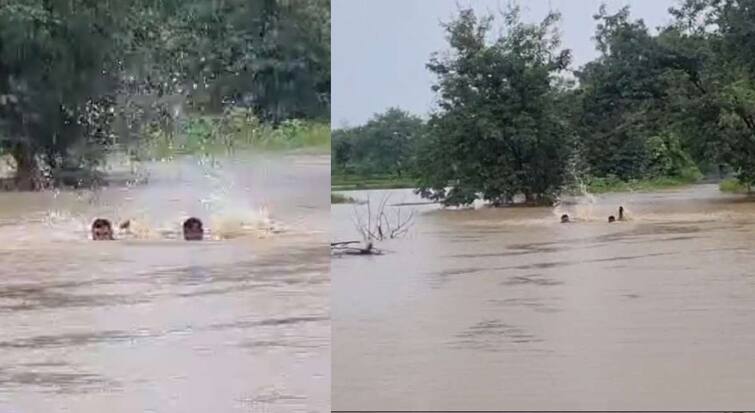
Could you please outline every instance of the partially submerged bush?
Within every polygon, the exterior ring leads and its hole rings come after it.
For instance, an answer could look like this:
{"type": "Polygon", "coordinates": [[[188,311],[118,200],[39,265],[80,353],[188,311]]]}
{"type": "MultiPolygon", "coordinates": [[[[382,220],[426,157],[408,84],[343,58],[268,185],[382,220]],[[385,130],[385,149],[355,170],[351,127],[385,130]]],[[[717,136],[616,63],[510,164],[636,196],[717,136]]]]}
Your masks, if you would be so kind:
{"type": "Polygon", "coordinates": [[[678,136],[669,133],[649,138],[646,145],[649,156],[649,162],[646,175],[650,179],[665,177],[676,178],[691,182],[701,179],[703,175],[691,157],[682,147],[678,136]]]}
{"type": "Polygon", "coordinates": [[[337,193],[331,193],[331,204],[345,204],[356,203],[356,202],[353,198],[337,193]]]}
{"type": "Polygon", "coordinates": [[[719,190],[723,192],[734,193],[750,193],[751,189],[747,184],[741,183],[738,179],[734,178],[727,178],[722,181],[719,185],[719,190]]]}

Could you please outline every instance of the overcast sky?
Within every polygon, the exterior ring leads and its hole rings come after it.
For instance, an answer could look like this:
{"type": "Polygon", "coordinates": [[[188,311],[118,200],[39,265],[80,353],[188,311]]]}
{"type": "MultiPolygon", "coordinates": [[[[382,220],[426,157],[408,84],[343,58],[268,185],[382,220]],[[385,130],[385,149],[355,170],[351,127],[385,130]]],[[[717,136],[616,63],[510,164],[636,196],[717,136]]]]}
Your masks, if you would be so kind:
{"type": "MultiPolygon", "coordinates": [[[[508,0],[332,0],[332,90],[333,100],[331,118],[333,127],[354,126],[363,124],[374,114],[394,105],[419,115],[427,114],[434,106],[434,95],[430,88],[435,78],[424,68],[432,52],[447,49],[444,32],[439,22],[452,20],[459,6],[471,6],[479,12],[495,12],[508,4],[508,0]]],[[[597,54],[592,38],[595,28],[594,15],[602,2],[606,4],[610,13],[629,3],[633,17],[642,18],[648,27],[653,28],[669,22],[668,7],[678,4],[676,0],[519,0],[524,20],[530,22],[540,21],[551,8],[562,12],[560,27],[563,46],[572,49],[574,67],[578,66],[594,58],[597,54]]]]}

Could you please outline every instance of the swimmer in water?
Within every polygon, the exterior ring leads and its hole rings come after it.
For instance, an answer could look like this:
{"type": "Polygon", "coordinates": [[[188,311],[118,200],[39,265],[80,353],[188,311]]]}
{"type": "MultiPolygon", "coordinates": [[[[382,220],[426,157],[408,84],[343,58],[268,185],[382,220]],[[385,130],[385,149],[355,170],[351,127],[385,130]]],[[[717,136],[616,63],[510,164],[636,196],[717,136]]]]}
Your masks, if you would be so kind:
{"type": "Polygon", "coordinates": [[[624,219],[624,210],[623,206],[620,206],[619,208],[618,219],[619,221],[623,221],[624,219]]]}
{"type": "Polygon", "coordinates": [[[97,218],[93,223],[91,228],[92,240],[114,240],[113,235],[113,230],[110,221],[105,219],[97,218]]]}
{"type": "Polygon", "coordinates": [[[570,218],[569,218],[568,214],[563,214],[561,217],[561,223],[568,223],[570,222],[570,218]]]}
{"type": "Polygon", "coordinates": [[[202,223],[198,218],[191,217],[183,223],[183,229],[184,239],[188,241],[196,241],[203,240],[204,233],[202,223]]]}
{"type": "Polygon", "coordinates": [[[608,223],[612,223],[616,221],[615,217],[612,215],[608,217],[608,223]]]}

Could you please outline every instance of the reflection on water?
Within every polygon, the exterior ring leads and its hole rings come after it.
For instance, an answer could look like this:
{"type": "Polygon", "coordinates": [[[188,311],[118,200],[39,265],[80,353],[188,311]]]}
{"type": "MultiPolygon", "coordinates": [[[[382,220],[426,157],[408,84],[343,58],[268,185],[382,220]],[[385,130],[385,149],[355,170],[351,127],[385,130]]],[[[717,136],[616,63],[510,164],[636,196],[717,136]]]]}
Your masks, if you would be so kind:
{"type": "Polygon", "coordinates": [[[229,159],[211,170],[190,161],[149,166],[150,184],[127,188],[111,187],[98,192],[0,193],[0,374],[0,411],[64,411],[87,412],[327,411],[330,406],[330,341],[328,256],[325,244],[328,227],[329,158],[309,156],[294,156],[272,159],[229,159]],[[138,219],[148,235],[118,234],[115,242],[95,242],[88,240],[88,226],[96,215],[114,220],[138,219]],[[179,240],[181,221],[189,214],[201,217],[217,240],[189,243],[179,240]]]}
{"type": "MultiPolygon", "coordinates": [[[[443,210],[433,205],[407,205],[422,212],[406,238],[381,242],[378,247],[391,252],[380,257],[333,257],[333,408],[339,410],[379,409],[392,410],[597,410],[746,409],[755,403],[752,349],[755,345],[754,276],[751,268],[755,252],[755,202],[748,198],[720,194],[715,185],[701,185],[676,191],[618,194],[569,200],[557,208],[524,208],[443,210]],[[607,215],[616,215],[620,204],[626,208],[627,221],[607,224],[607,215]],[[577,219],[574,224],[559,224],[562,212],[577,219]]],[[[354,206],[332,205],[332,240],[359,239],[353,223],[354,206]]],[[[408,191],[390,191],[392,204],[410,204],[418,200],[408,191]]],[[[348,193],[355,199],[382,199],[379,191],[348,193]]]]}

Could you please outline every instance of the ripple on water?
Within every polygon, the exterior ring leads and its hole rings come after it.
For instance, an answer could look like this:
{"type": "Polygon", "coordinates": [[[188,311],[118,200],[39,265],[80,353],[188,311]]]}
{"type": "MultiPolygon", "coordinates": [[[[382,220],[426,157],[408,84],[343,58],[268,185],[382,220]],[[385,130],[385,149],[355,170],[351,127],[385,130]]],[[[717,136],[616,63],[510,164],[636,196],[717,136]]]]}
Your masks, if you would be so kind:
{"type": "Polygon", "coordinates": [[[559,285],[565,283],[562,281],[553,279],[553,278],[544,276],[543,274],[529,274],[525,275],[513,276],[501,282],[500,285],[510,286],[525,285],[550,286],[559,285]]]}
{"type": "Polygon", "coordinates": [[[35,388],[42,392],[47,392],[65,394],[80,394],[115,390],[122,386],[119,382],[97,374],[85,373],[71,373],[71,366],[57,366],[52,369],[38,366],[30,370],[20,370],[16,368],[0,368],[0,389],[10,390],[24,388],[35,388]],[[61,371],[60,367],[66,367],[61,371]]]}
{"type": "Polygon", "coordinates": [[[538,343],[544,341],[532,333],[523,328],[502,322],[501,320],[493,319],[478,322],[461,332],[455,335],[456,340],[451,341],[450,346],[456,349],[461,349],[487,351],[494,352],[515,350],[511,347],[522,344],[538,343]]]}

